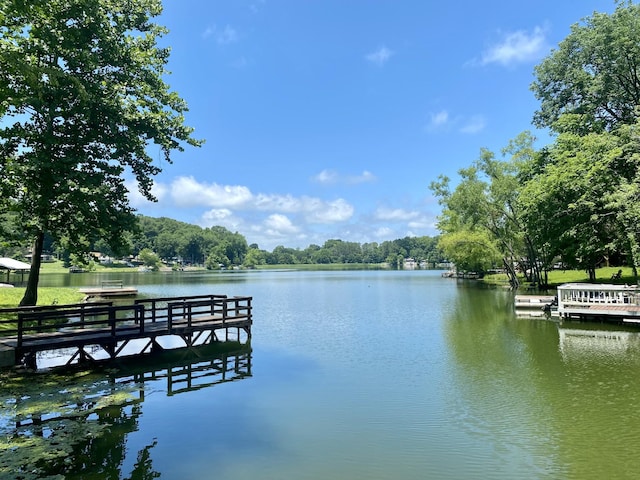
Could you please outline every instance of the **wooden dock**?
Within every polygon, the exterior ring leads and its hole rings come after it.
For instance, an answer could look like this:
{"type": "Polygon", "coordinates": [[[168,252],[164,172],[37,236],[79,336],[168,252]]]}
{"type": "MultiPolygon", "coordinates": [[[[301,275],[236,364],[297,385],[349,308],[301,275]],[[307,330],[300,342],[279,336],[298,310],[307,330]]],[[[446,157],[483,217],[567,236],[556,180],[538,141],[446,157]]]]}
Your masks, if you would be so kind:
{"type": "Polygon", "coordinates": [[[571,283],[558,286],[558,313],[561,319],[575,319],[591,321],[600,321],[635,324],[640,323],[640,289],[636,286],[609,284],[591,284],[571,283]]]}
{"type": "Polygon", "coordinates": [[[0,320],[4,327],[5,336],[0,338],[0,358],[4,358],[5,364],[20,365],[36,368],[39,353],[63,350],[71,351],[67,364],[98,360],[97,352],[110,360],[125,355],[139,355],[164,350],[158,338],[171,337],[179,339],[186,348],[222,340],[250,341],[251,336],[252,314],[251,297],[229,297],[222,295],[204,295],[199,296],[160,298],[136,300],[133,304],[115,306],[109,303],[70,305],[1,310],[5,315],[15,313],[15,317],[0,320]]]}
{"type": "Polygon", "coordinates": [[[543,317],[555,313],[555,310],[552,310],[552,306],[556,303],[556,296],[544,295],[516,295],[514,303],[516,315],[520,317],[543,317]]]}
{"type": "Polygon", "coordinates": [[[138,292],[137,288],[129,286],[124,286],[122,280],[111,280],[107,281],[102,281],[100,287],[86,287],[78,289],[81,293],[85,294],[87,299],[98,297],[100,298],[136,296],[138,292]]]}

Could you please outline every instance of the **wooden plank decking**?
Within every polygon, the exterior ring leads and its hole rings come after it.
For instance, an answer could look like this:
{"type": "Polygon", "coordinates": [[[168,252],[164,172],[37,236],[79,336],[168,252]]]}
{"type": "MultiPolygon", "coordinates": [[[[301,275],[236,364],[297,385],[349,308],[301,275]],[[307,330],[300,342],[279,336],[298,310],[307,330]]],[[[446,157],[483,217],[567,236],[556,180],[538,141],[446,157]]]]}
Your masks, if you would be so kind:
{"type": "Polygon", "coordinates": [[[239,340],[243,331],[247,341],[251,339],[251,297],[229,297],[217,295],[142,300],[130,305],[113,306],[107,303],[92,307],[88,304],[81,306],[63,306],[53,309],[17,310],[17,318],[0,321],[13,328],[5,329],[6,336],[0,338],[5,364],[8,358],[7,349],[13,350],[13,364],[23,364],[37,368],[37,353],[62,349],[71,349],[75,351],[67,363],[94,359],[86,347],[97,347],[107,353],[110,359],[118,357],[133,340],[145,340],[144,345],[137,350],[138,355],[163,349],[157,339],[166,335],[181,338],[185,347],[219,340],[217,331],[223,331],[225,341],[230,339],[230,330],[235,329],[235,338],[239,340]]]}
{"type": "Polygon", "coordinates": [[[90,287],[80,288],[79,291],[87,296],[87,298],[100,297],[104,298],[111,297],[136,296],[138,292],[137,288],[128,286],[124,286],[122,280],[107,280],[101,282],[101,287],[90,287]]]}

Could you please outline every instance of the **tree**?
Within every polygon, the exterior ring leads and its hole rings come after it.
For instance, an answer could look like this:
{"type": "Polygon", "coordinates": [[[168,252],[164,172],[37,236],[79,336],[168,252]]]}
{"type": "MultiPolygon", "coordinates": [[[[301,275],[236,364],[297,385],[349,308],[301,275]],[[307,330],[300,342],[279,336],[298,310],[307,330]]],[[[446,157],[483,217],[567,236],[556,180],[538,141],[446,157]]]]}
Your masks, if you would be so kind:
{"type": "Polygon", "coordinates": [[[473,248],[475,255],[481,252],[480,246],[486,250],[487,257],[493,261],[497,250],[500,254],[512,288],[517,288],[519,284],[514,266],[520,263],[521,270],[528,273],[528,280],[543,283],[539,266],[539,250],[528,234],[521,220],[517,201],[521,188],[519,180],[520,172],[533,161],[534,153],[533,146],[534,138],[527,132],[523,132],[509,143],[502,153],[509,158],[502,160],[496,159],[493,152],[482,149],[478,160],[470,167],[459,171],[461,181],[454,190],[450,191],[449,178],[443,177],[429,185],[444,208],[437,227],[444,233],[440,239],[440,246],[451,261],[460,266],[460,258],[468,263],[467,256],[459,246],[468,245],[473,248]],[[472,242],[460,242],[466,236],[473,238],[472,242]]]}
{"type": "Polygon", "coordinates": [[[245,257],[242,265],[248,268],[253,268],[258,265],[263,265],[265,262],[265,257],[263,252],[257,248],[249,248],[249,249],[245,257]]]}
{"type": "Polygon", "coordinates": [[[142,262],[144,266],[148,267],[155,271],[159,270],[161,265],[161,261],[158,255],[149,249],[145,248],[139,252],[138,257],[142,262]]]}
{"type": "Polygon", "coordinates": [[[172,150],[182,150],[185,142],[197,146],[200,142],[192,138],[192,129],[184,125],[185,103],[163,80],[170,49],[158,47],[157,41],[167,30],[151,21],[162,12],[161,0],[0,0],[0,113],[3,121],[0,130],[0,172],[4,193],[16,201],[11,204],[25,231],[33,238],[32,265],[22,305],[35,305],[44,235],[48,231],[56,240],[64,238],[71,251],[81,251],[84,242],[103,237],[116,251],[124,240],[126,232],[135,228],[135,217],[128,203],[124,174],[131,173],[137,181],[141,195],[151,200],[152,177],[160,171],[146,150],[150,142],[157,145],[169,163],[172,150]]]}
{"type": "MultiPolygon", "coordinates": [[[[558,255],[570,266],[585,269],[589,274],[591,282],[595,280],[595,268],[617,252],[626,252],[634,269],[640,264],[640,231],[637,225],[639,211],[637,205],[640,198],[640,164],[638,132],[640,125],[622,126],[613,131],[587,134],[573,133],[571,114],[560,119],[564,131],[546,151],[544,155],[543,167],[527,181],[519,201],[527,227],[537,241],[546,245],[551,256],[558,255]]],[[[579,125],[583,124],[582,118],[576,118],[572,121],[579,125]]]]}
{"type": "Polygon", "coordinates": [[[637,108],[640,104],[640,41],[640,6],[629,1],[618,1],[615,11],[611,14],[597,13],[572,26],[570,35],[535,69],[536,79],[530,88],[541,102],[540,109],[535,113],[534,122],[538,127],[553,127],[563,114],[582,114],[582,128],[584,132],[610,130],[621,124],[631,124],[638,115],[637,108]]]}
{"type": "Polygon", "coordinates": [[[442,249],[449,259],[455,263],[456,267],[459,271],[470,272],[484,272],[500,261],[500,253],[487,230],[478,229],[474,230],[461,230],[442,236],[439,244],[442,249]]]}

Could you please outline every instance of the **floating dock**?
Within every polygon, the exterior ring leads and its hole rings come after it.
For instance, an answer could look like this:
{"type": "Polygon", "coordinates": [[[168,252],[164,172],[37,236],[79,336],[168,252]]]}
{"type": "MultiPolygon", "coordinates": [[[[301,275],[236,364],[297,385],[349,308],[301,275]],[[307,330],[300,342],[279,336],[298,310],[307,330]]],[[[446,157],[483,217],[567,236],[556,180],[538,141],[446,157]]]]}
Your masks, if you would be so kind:
{"type": "Polygon", "coordinates": [[[78,289],[80,292],[86,295],[86,299],[95,298],[123,297],[136,296],[138,292],[137,288],[128,286],[124,286],[122,280],[114,280],[110,281],[103,281],[99,287],[87,287],[78,289]]]}
{"type": "Polygon", "coordinates": [[[556,297],[547,295],[515,295],[515,305],[516,315],[527,317],[543,317],[553,312],[552,309],[556,301],[556,297]]]}
{"type": "Polygon", "coordinates": [[[37,368],[38,355],[47,352],[64,351],[69,352],[67,364],[114,359],[122,356],[141,355],[166,349],[158,339],[169,337],[180,341],[180,348],[188,348],[216,341],[229,340],[249,342],[251,337],[252,313],[251,297],[229,297],[222,295],[205,295],[201,296],[161,298],[136,300],[133,304],[115,306],[109,303],[68,305],[0,310],[4,316],[14,316],[0,320],[6,336],[0,337],[1,366],[20,365],[37,368]]]}

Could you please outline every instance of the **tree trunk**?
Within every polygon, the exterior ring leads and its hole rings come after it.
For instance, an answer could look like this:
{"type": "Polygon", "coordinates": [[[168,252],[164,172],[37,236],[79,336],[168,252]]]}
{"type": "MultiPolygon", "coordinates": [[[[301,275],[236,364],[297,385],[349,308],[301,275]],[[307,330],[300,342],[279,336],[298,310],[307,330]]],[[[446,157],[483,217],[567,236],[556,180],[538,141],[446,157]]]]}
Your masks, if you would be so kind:
{"type": "Polygon", "coordinates": [[[513,268],[512,264],[513,264],[512,260],[503,257],[503,263],[505,267],[511,288],[516,291],[519,287],[519,282],[517,278],[517,274],[513,268]]]}
{"type": "Polygon", "coordinates": [[[590,283],[595,283],[596,279],[596,271],[595,267],[589,267],[587,271],[589,276],[589,279],[590,283]]]}
{"type": "Polygon", "coordinates": [[[44,232],[37,232],[32,251],[31,264],[26,289],[23,297],[19,305],[20,306],[35,306],[38,298],[38,289],[39,277],[44,241],[44,232]]]}

